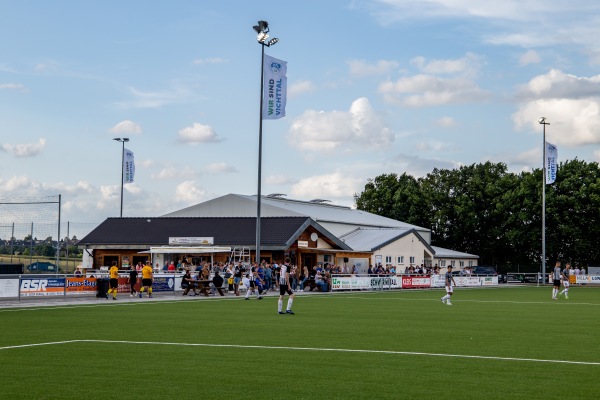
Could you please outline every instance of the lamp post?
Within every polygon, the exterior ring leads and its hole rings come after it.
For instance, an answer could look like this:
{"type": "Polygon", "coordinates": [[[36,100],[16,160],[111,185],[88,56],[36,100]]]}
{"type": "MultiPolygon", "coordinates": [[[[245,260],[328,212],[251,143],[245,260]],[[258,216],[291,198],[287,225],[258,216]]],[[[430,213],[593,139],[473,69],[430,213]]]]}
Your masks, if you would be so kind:
{"type": "Polygon", "coordinates": [[[267,40],[269,37],[268,33],[269,29],[268,22],[261,20],[253,28],[257,34],[257,41],[261,46],[261,68],[260,91],[259,131],[258,167],[257,200],[256,238],[256,254],[255,256],[256,262],[260,264],[260,253],[261,231],[261,186],[262,164],[262,148],[263,98],[264,74],[264,57],[265,47],[269,47],[277,43],[280,39],[274,38],[267,40]]]}
{"type": "Polygon", "coordinates": [[[538,122],[543,125],[543,160],[542,162],[543,166],[542,173],[543,171],[542,192],[542,261],[541,265],[542,271],[542,284],[545,284],[546,280],[546,235],[545,212],[545,192],[547,172],[546,157],[546,125],[549,125],[550,123],[546,121],[546,117],[541,117],[538,122]]]}
{"type": "Polygon", "coordinates": [[[129,138],[114,138],[113,140],[117,141],[122,143],[122,155],[121,170],[122,174],[121,175],[121,187],[120,206],[120,217],[124,216],[123,215],[123,196],[124,174],[124,148],[125,142],[129,142],[129,138]]]}

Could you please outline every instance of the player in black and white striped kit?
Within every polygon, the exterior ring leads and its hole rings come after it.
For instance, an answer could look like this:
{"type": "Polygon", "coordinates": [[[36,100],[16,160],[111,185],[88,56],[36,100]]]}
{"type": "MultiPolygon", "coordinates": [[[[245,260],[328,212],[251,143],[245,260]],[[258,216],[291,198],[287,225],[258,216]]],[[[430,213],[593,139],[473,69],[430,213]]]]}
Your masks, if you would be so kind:
{"type": "Polygon", "coordinates": [[[289,257],[286,257],[283,264],[281,266],[279,282],[280,294],[278,302],[278,314],[289,314],[293,315],[295,313],[291,310],[294,298],[294,294],[291,288],[290,280],[289,276],[291,268],[290,265],[291,261],[289,257]],[[286,292],[289,296],[286,311],[284,312],[282,311],[283,301],[286,292]]]}

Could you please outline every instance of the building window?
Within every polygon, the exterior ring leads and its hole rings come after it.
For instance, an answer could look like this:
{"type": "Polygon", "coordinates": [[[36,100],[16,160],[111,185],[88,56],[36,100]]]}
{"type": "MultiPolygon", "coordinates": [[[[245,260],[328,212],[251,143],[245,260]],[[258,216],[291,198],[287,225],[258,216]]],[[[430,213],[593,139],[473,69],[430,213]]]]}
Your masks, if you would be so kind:
{"type": "Polygon", "coordinates": [[[404,264],[404,256],[398,256],[397,259],[397,263],[400,264],[404,264]]]}
{"type": "Polygon", "coordinates": [[[446,265],[446,260],[440,260],[439,265],[441,267],[445,267],[446,265]]]}
{"type": "Polygon", "coordinates": [[[414,264],[415,262],[415,257],[413,256],[412,255],[409,259],[410,264],[414,264]]]}
{"type": "Polygon", "coordinates": [[[462,269],[464,266],[464,261],[460,260],[462,261],[459,261],[459,265],[462,269]]]}
{"type": "Polygon", "coordinates": [[[472,261],[468,261],[468,266],[471,267],[473,266],[473,261],[471,260],[472,261]]]}
{"type": "Polygon", "coordinates": [[[452,260],[451,262],[451,266],[454,267],[455,265],[455,260],[452,260]]]}
{"type": "Polygon", "coordinates": [[[385,259],[386,264],[391,264],[392,262],[392,257],[390,256],[386,256],[385,259]]]}

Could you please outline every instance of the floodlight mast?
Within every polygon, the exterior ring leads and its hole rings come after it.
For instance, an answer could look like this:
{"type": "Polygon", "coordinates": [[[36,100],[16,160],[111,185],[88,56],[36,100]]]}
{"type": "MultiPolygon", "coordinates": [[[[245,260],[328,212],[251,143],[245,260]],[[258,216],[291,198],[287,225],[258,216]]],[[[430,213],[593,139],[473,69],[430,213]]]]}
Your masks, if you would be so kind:
{"type": "Polygon", "coordinates": [[[545,191],[547,174],[546,155],[546,125],[550,125],[550,123],[546,121],[546,117],[541,117],[538,122],[543,125],[543,162],[542,160],[543,167],[542,171],[543,175],[542,186],[542,258],[541,262],[542,274],[542,284],[545,284],[546,280],[546,234],[545,211],[545,191]]]}
{"type": "Polygon", "coordinates": [[[257,188],[257,208],[256,231],[256,238],[255,261],[260,265],[261,235],[261,191],[262,169],[262,124],[263,120],[262,116],[263,112],[263,98],[264,76],[264,52],[265,47],[269,47],[277,43],[280,39],[276,38],[268,39],[269,26],[267,21],[261,20],[253,28],[257,34],[257,40],[261,47],[261,68],[260,91],[259,129],[258,169],[257,188]]]}

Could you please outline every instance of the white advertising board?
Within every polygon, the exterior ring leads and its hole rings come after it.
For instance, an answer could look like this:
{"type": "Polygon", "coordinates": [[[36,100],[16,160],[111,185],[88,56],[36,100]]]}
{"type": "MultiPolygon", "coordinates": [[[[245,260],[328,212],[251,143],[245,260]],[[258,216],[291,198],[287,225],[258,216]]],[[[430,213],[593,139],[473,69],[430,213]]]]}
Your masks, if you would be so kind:
{"type": "Polygon", "coordinates": [[[0,279],[0,298],[13,297],[18,297],[19,293],[19,278],[13,279],[0,279]]]}

